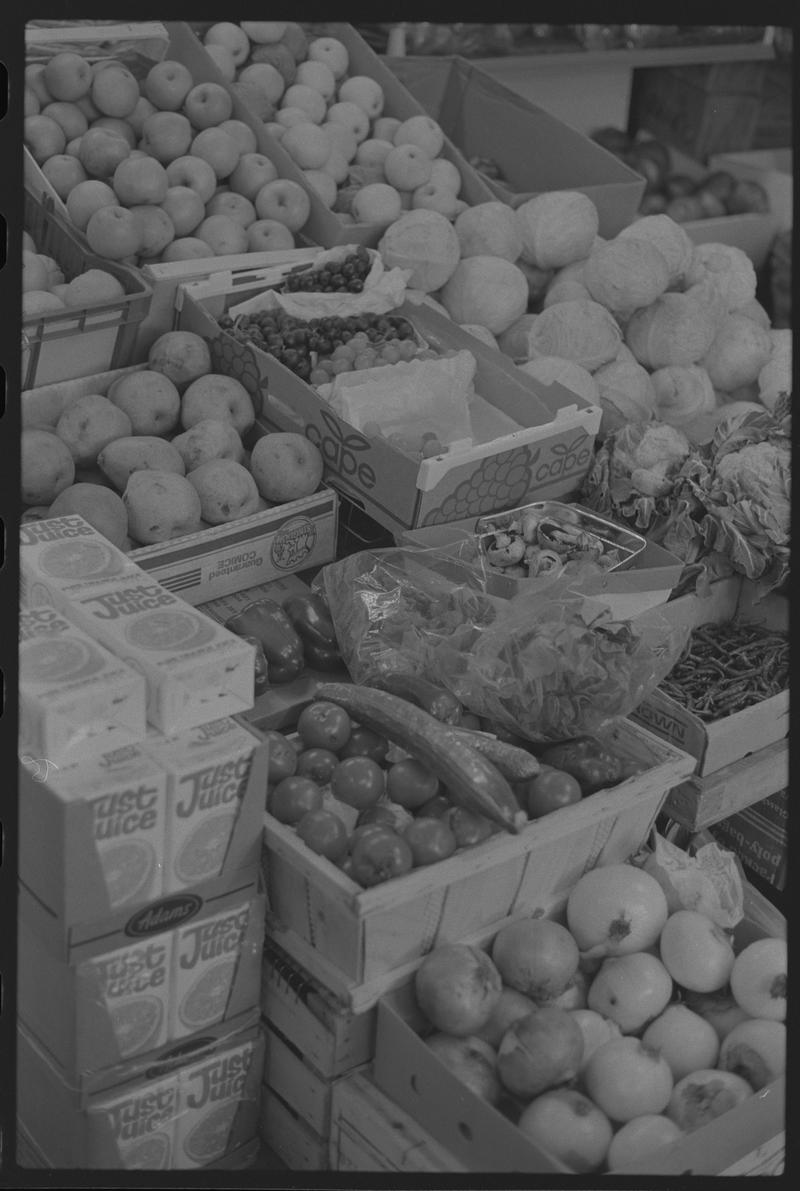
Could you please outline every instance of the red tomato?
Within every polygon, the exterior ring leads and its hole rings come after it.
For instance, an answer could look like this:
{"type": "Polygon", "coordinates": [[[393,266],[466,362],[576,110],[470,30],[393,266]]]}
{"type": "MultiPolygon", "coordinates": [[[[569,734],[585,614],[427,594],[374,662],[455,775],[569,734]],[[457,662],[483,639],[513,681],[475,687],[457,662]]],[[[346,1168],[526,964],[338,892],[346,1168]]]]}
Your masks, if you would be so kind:
{"type": "Polygon", "coordinates": [[[431,864],[448,857],[456,850],[457,844],[456,837],[444,818],[431,818],[419,817],[414,819],[404,831],[404,837],[411,849],[415,866],[431,864]]]}
{"type": "Polygon", "coordinates": [[[493,824],[485,816],[471,812],[461,807],[451,807],[443,819],[448,825],[453,833],[458,847],[466,847],[473,846],[481,842],[493,834],[493,824]]]}
{"type": "Polygon", "coordinates": [[[352,868],[352,877],[364,887],[370,887],[409,872],[413,866],[413,855],[410,845],[403,837],[387,828],[375,826],[372,830],[368,830],[356,841],[351,850],[352,868]]]}
{"type": "Polygon", "coordinates": [[[341,860],[348,851],[348,835],[346,826],[340,818],[333,812],[323,809],[306,812],[296,824],[296,832],[311,850],[335,862],[341,860]]]}
{"type": "Polygon", "coordinates": [[[536,819],[568,805],[578,802],[582,797],[581,786],[577,779],[568,773],[553,768],[544,770],[527,783],[527,813],[531,819],[536,819]]]}
{"type": "Polygon", "coordinates": [[[453,803],[443,794],[437,794],[419,808],[416,817],[430,817],[437,818],[445,815],[453,808],[453,803]]]}
{"type": "Polygon", "coordinates": [[[331,774],[330,780],[331,790],[335,797],[346,804],[359,809],[373,805],[384,794],[385,776],[383,769],[372,759],[364,756],[348,757],[339,762],[331,774]]]}
{"type": "Polygon", "coordinates": [[[325,748],[338,753],[350,737],[352,725],[348,714],[344,709],[329,701],[320,700],[304,706],[298,718],[297,729],[305,748],[325,748]]]}
{"type": "Polygon", "coordinates": [[[322,748],[309,748],[300,752],[297,758],[297,774],[309,777],[320,785],[328,784],[333,768],[339,763],[339,759],[335,753],[328,749],[322,748]]]}
{"type": "Polygon", "coordinates": [[[269,795],[268,810],[277,819],[284,824],[295,825],[308,812],[322,808],[322,791],[318,785],[308,777],[296,776],[289,776],[278,782],[269,795]]]}
{"type": "Polygon", "coordinates": [[[377,822],[359,823],[351,831],[348,844],[351,854],[357,841],[364,836],[383,830],[393,830],[392,826],[382,821],[377,822]]]}
{"type": "Polygon", "coordinates": [[[412,758],[407,758],[390,766],[386,778],[386,788],[388,798],[411,810],[415,810],[423,806],[438,794],[440,787],[439,779],[423,764],[412,758]]]}
{"type": "Polygon", "coordinates": [[[373,731],[360,725],[353,725],[349,739],[340,750],[341,759],[352,756],[367,756],[381,764],[385,762],[389,745],[386,739],[373,731]]]}
{"type": "Polygon", "coordinates": [[[274,785],[284,778],[295,774],[297,766],[298,750],[294,743],[277,730],[269,730],[264,735],[268,745],[268,768],[269,782],[274,785]]]}

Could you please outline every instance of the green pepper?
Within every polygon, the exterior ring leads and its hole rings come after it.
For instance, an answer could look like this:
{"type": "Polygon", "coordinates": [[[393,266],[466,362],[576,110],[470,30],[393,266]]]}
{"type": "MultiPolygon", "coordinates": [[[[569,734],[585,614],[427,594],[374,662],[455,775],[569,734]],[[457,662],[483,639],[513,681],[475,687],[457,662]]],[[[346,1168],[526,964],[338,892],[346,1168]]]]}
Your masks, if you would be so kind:
{"type": "Polygon", "coordinates": [[[263,693],[269,688],[269,670],[267,660],[261,643],[255,636],[245,635],[241,638],[254,646],[256,652],[255,659],[255,676],[254,693],[256,697],[263,693]]]}
{"type": "Polygon", "coordinates": [[[344,663],[337,646],[327,647],[307,639],[303,641],[304,654],[306,663],[311,669],[335,672],[344,669],[344,663]]]}
{"type": "Polygon", "coordinates": [[[284,600],[282,606],[297,632],[305,642],[312,642],[321,647],[329,649],[338,648],[335,630],[329,609],[322,596],[310,592],[291,595],[284,600]]]}
{"type": "Polygon", "coordinates": [[[267,661],[270,684],[290,682],[300,674],[305,666],[303,643],[283,609],[275,600],[264,598],[251,603],[225,622],[225,627],[240,636],[253,637],[260,643],[267,661]]]}
{"type": "Polygon", "coordinates": [[[584,795],[592,793],[620,782],[625,774],[622,760],[605,748],[596,740],[590,737],[578,737],[572,740],[549,746],[539,755],[541,763],[572,775],[579,783],[584,795]]]}

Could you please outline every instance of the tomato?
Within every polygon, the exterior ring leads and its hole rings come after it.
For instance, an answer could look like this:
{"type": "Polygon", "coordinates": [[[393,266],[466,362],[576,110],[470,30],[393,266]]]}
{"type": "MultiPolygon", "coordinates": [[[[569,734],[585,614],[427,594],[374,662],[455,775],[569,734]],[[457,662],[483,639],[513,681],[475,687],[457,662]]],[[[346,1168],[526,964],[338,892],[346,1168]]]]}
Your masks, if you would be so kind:
{"type": "Polygon", "coordinates": [[[324,785],[328,783],[333,769],[339,762],[337,755],[329,749],[321,748],[308,748],[298,754],[296,774],[311,777],[318,785],[324,785]]]}
{"type": "Polygon", "coordinates": [[[277,730],[269,730],[264,735],[268,748],[268,768],[269,782],[274,785],[284,778],[294,775],[297,769],[298,749],[292,741],[277,730]]]}
{"type": "Polygon", "coordinates": [[[321,809],[323,800],[321,788],[308,777],[298,776],[289,776],[277,783],[270,793],[267,810],[283,824],[296,825],[306,812],[321,809]]]}
{"type": "Polygon", "coordinates": [[[433,817],[437,818],[446,814],[452,809],[453,803],[443,794],[437,794],[419,808],[416,817],[433,817]]]}
{"type": "Polygon", "coordinates": [[[582,797],[582,788],[577,779],[570,774],[554,768],[547,768],[524,784],[527,795],[525,808],[530,819],[536,819],[563,807],[580,801],[582,797]]]}
{"type": "Polygon", "coordinates": [[[580,784],[584,795],[615,784],[621,780],[623,773],[623,766],[620,759],[602,746],[600,742],[590,737],[580,737],[573,740],[550,746],[541,753],[540,759],[543,764],[562,770],[572,775],[580,784]]]}
{"type": "Polygon", "coordinates": [[[348,833],[344,822],[333,812],[323,809],[319,809],[305,813],[296,825],[296,832],[311,850],[335,862],[342,859],[348,851],[348,833]]]}
{"type": "Polygon", "coordinates": [[[413,854],[409,843],[399,834],[387,828],[377,826],[357,839],[351,850],[352,872],[353,879],[365,887],[370,887],[409,872],[413,866],[413,854]]]}
{"type": "Polygon", "coordinates": [[[364,825],[370,823],[376,823],[387,826],[394,830],[402,833],[412,818],[411,813],[399,804],[394,802],[382,800],[363,809],[358,815],[357,826],[364,825]]]}
{"type": "Polygon", "coordinates": [[[348,757],[339,762],[331,774],[330,780],[331,790],[335,797],[346,804],[359,809],[372,805],[384,794],[385,776],[383,769],[370,758],[362,756],[348,757]]]}
{"type": "Polygon", "coordinates": [[[356,827],[351,830],[348,844],[349,850],[352,854],[356,842],[364,836],[372,834],[377,831],[386,830],[394,830],[392,826],[382,821],[365,823],[357,823],[356,827]]]}
{"type": "Polygon", "coordinates": [[[373,731],[360,725],[353,725],[349,739],[340,750],[340,757],[345,758],[351,756],[367,756],[381,764],[385,762],[389,746],[386,739],[373,731]]]}
{"type": "Polygon", "coordinates": [[[415,866],[431,864],[444,859],[453,854],[457,846],[456,837],[444,818],[436,818],[416,817],[404,832],[404,837],[411,849],[415,866]]]}
{"type": "Polygon", "coordinates": [[[348,713],[336,704],[325,700],[320,700],[304,706],[298,718],[297,729],[305,748],[324,748],[338,753],[350,737],[352,725],[348,713]]]}
{"type": "Polygon", "coordinates": [[[439,779],[423,764],[411,757],[397,762],[388,769],[386,780],[387,797],[410,810],[419,809],[436,796],[440,789],[439,779]]]}
{"type": "Polygon", "coordinates": [[[493,832],[493,825],[485,816],[474,813],[461,807],[451,807],[442,819],[449,826],[455,838],[458,847],[473,846],[488,838],[493,832]]]}

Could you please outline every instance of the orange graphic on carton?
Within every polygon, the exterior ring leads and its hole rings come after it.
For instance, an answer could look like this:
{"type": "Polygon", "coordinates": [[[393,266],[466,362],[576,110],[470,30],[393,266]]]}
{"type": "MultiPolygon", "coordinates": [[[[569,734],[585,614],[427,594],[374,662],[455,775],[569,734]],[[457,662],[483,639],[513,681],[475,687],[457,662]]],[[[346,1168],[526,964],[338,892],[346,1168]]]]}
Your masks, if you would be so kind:
{"type": "Polygon", "coordinates": [[[114,578],[135,576],[141,569],[79,515],[67,515],[36,522],[28,522],[20,527],[20,588],[22,604],[32,608],[46,603],[62,607],[62,600],[76,593],[114,578]]]}
{"type": "Polygon", "coordinates": [[[100,1166],[113,1169],[164,1170],[173,1168],[175,1124],[179,1108],[179,1083],[177,1073],[167,1077],[152,1080],[132,1088],[126,1093],[103,1097],[92,1103],[89,1112],[89,1167],[100,1166]],[[112,1166],[114,1149],[119,1160],[112,1166]]]}
{"type": "Polygon", "coordinates": [[[173,932],[175,937],[169,1037],[176,1039],[210,1027],[225,1018],[232,989],[248,929],[253,902],[248,901],[227,911],[187,924],[173,932]]]}
{"type": "Polygon", "coordinates": [[[222,870],[247,787],[257,741],[253,735],[229,717],[200,726],[171,739],[150,733],[145,746],[153,758],[168,774],[166,848],[164,892],[174,892],[217,877],[222,870]]]}
{"type": "Polygon", "coordinates": [[[176,1124],[174,1169],[190,1169],[204,1166],[221,1158],[235,1143],[231,1135],[238,1115],[249,1096],[248,1076],[256,1053],[257,1040],[250,1040],[202,1062],[191,1064],[179,1072],[179,1109],[176,1124]]]}
{"type": "Polygon", "coordinates": [[[104,1014],[113,1035],[120,1060],[124,1060],[159,1047],[168,1039],[173,939],[173,931],[156,937],[85,961],[77,966],[78,1010],[77,1016],[79,1036],[88,1035],[100,1028],[99,1021],[104,1014]]]}

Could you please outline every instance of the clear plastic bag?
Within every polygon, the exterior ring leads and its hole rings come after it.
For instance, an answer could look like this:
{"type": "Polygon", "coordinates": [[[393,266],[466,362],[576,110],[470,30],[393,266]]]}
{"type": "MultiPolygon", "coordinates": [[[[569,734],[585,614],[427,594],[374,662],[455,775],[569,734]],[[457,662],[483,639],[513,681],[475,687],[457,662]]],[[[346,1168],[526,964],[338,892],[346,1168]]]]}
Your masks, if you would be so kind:
{"type": "Polygon", "coordinates": [[[487,594],[482,564],[467,552],[402,548],[356,554],[325,567],[320,577],[331,611],[342,655],[355,682],[368,683],[389,672],[414,672],[450,690],[470,712],[488,718],[535,743],[551,743],[597,732],[630,713],[673,668],[688,638],[689,627],[671,618],[668,604],[653,608],[631,620],[615,619],[607,606],[592,595],[602,582],[602,572],[593,564],[570,564],[556,577],[545,575],[528,582],[512,600],[487,594]]]}

